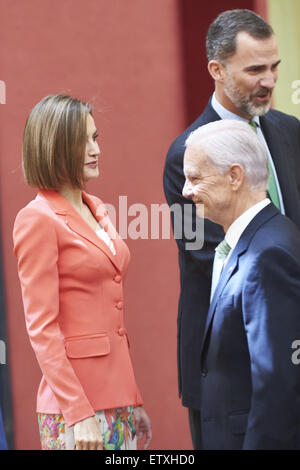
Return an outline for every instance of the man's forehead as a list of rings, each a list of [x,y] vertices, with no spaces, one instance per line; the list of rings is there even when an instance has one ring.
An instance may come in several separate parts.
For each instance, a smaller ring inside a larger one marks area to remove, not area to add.
[[[238,60],[249,63],[249,62],[253,62],[253,65],[266,62],[267,63],[275,63],[278,59],[278,48],[276,39],[275,35],[272,35],[268,38],[255,38],[246,32],[242,31],[237,34],[236,40],[236,52],[227,60],[233,63]]]
[[[185,172],[189,174],[194,173],[192,174],[197,173],[201,171],[201,168],[208,165],[207,158],[203,149],[199,148],[195,149],[195,148],[190,147],[185,150],[184,157],[184,168]]]

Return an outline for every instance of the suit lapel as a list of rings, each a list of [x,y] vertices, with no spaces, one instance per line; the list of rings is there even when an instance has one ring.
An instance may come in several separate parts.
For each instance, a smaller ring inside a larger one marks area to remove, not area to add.
[[[204,344],[210,325],[213,320],[214,315],[218,300],[230,278],[233,274],[238,268],[238,258],[239,252],[236,248],[232,253],[225,267],[222,272],[218,283],[211,302],[207,316],[206,321],[205,329],[203,339],[203,344]]]
[[[122,258],[120,254],[120,239],[110,220],[105,206],[102,202],[98,204],[95,203],[91,196],[83,191],[82,196],[84,201],[89,207],[95,218],[102,227],[106,230],[113,241],[116,249],[116,255],[113,255],[111,251],[107,245],[85,221],[75,209],[65,198],[55,191],[45,190],[40,190],[38,196],[46,199],[54,211],[59,215],[64,216],[66,225],[75,233],[87,240],[106,254],[106,255],[119,271],[121,268],[121,264]]]
[[[201,115],[199,119],[201,121],[201,125],[208,123],[216,121],[221,119],[221,118],[214,109],[211,104],[212,97],[211,99],[211,96],[206,107]]]
[[[279,214],[279,212],[273,204],[269,204],[256,215],[251,221],[242,234],[225,267],[221,275],[212,299],[207,316],[201,351],[203,352],[204,345],[213,319],[218,301],[226,285],[234,273],[238,270],[239,258],[247,249],[253,237],[259,228],[271,218]]]
[[[298,218],[297,214],[300,212],[300,204],[298,198],[296,197],[297,193],[297,188],[295,185],[295,175],[288,156],[290,155],[290,142],[287,140],[286,135],[278,125],[273,122],[267,115],[260,118],[261,127],[274,163],[279,183],[283,198],[283,200],[287,215],[296,221]]]

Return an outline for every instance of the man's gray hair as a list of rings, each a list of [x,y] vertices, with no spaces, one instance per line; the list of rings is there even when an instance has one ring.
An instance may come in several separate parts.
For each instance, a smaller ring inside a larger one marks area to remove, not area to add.
[[[248,123],[237,120],[225,120],[212,122],[198,128],[190,134],[185,143],[186,147],[195,151],[203,151],[210,163],[214,165],[220,174],[226,173],[231,165],[238,164],[244,169],[246,179],[250,188],[267,190],[269,173],[268,168],[268,154],[265,146]]]
[[[223,63],[236,52],[236,37],[239,32],[246,32],[251,36],[258,39],[264,39],[268,38],[274,33],[272,27],[261,17],[251,10],[243,9],[235,9],[222,12],[211,24],[208,31],[206,39],[206,50],[208,61],[212,60],[216,60]]]

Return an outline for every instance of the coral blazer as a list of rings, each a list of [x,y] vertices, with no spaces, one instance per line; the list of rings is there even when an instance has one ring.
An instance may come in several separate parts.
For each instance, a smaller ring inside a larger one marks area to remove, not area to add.
[[[37,397],[37,411],[45,413],[62,413],[68,426],[95,414],[98,410],[143,404],[136,382],[129,353],[129,344],[124,323],[123,282],[130,256],[126,245],[116,232],[107,214],[105,206],[99,199],[84,192],[82,194],[84,202],[88,205],[94,216],[109,234],[115,244],[116,252],[115,257],[106,245],[66,199],[54,191],[41,189],[36,198],[18,213],[14,227],[14,251],[18,261],[18,271],[21,285],[26,325],[30,340],[43,374]]]

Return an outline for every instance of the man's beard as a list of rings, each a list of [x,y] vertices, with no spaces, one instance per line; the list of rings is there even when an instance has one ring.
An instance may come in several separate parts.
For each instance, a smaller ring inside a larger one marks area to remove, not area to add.
[[[266,103],[259,105],[254,105],[252,102],[253,94],[248,97],[242,94],[231,75],[228,74],[226,84],[224,87],[224,91],[228,97],[239,111],[244,114],[250,116],[262,116],[268,112],[270,108],[271,103],[271,99]],[[268,91],[271,97],[272,91],[268,89],[263,88],[259,91]]]

